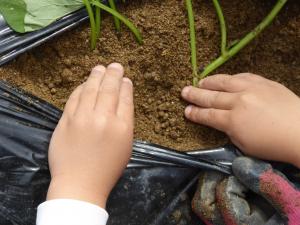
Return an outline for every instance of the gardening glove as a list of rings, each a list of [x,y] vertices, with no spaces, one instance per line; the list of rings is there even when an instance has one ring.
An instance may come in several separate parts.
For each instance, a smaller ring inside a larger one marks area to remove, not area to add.
[[[206,172],[200,175],[199,184],[192,203],[193,211],[208,225],[238,225],[242,224],[257,225],[279,225],[284,224],[293,225],[300,224],[300,192],[293,184],[289,182],[285,176],[278,171],[274,170],[271,165],[265,162],[245,157],[239,157],[233,163],[232,169],[235,176],[231,176],[227,177],[222,174],[215,172]],[[250,190],[255,193],[251,193]]]

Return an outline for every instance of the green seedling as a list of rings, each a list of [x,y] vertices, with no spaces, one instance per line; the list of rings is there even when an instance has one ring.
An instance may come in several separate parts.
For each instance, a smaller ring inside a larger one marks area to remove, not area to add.
[[[98,28],[96,28],[95,16],[94,15],[93,9],[91,5],[89,0],[83,0],[84,3],[86,7],[86,10],[87,10],[89,17],[90,20],[90,26],[91,26],[91,49],[95,49],[96,46],[96,42],[97,42],[97,29],[99,29],[98,34],[98,37],[100,35],[100,24],[98,24],[99,26]],[[101,19],[98,18],[98,23],[102,22],[100,21]],[[100,17],[99,15],[98,17]]]
[[[116,11],[116,7],[114,2],[110,0],[110,7],[109,7],[104,4],[99,1],[101,0],[82,0],[85,5],[90,19],[91,31],[91,49],[95,49],[98,37],[100,36],[101,18],[101,10],[103,10],[107,12],[112,15],[113,15],[115,23],[116,29],[120,31],[120,22],[123,22],[132,32],[135,36],[138,43],[142,45],[143,41],[141,34],[134,24],[131,22],[125,17]],[[94,11],[95,8],[95,13]]]
[[[114,21],[115,25],[117,31],[120,31],[121,27],[120,20],[116,17],[114,17]],[[114,0],[109,0],[108,2],[110,7],[117,12],[116,4],[115,4]]]
[[[260,34],[264,29],[270,25],[286,3],[288,0],[277,0],[277,2],[271,11],[263,20],[260,24],[245,36],[241,39],[234,42],[227,46],[227,29],[225,19],[223,14],[222,9],[218,0],[213,0],[213,3],[216,10],[220,25],[221,35],[221,43],[220,47],[221,51],[221,55],[211,63],[205,67],[203,71],[199,73],[197,65],[196,44],[196,39],[193,9],[192,4],[192,0],[186,0],[190,31],[191,60],[193,71],[193,83],[196,87],[199,81],[214,71],[218,68],[225,63],[239,52]]]
[[[186,0],[186,4],[188,15],[189,24],[190,34],[190,41],[191,57],[191,61],[193,73],[193,81],[194,85],[197,81],[198,77],[197,54],[196,43],[196,39],[195,24],[192,2],[192,0]]]
[[[95,10],[95,16],[96,32],[96,38],[98,39],[100,37],[101,23],[101,9],[97,7]]]

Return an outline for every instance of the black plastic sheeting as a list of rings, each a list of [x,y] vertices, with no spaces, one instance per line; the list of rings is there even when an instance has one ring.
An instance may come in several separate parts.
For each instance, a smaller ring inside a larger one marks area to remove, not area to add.
[[[45,198],[50,179],[47,158],[48,145],[53,131],[61,115],[61,111],[44,101],[10,86],[4,82],[0,80],[0,225],[35,225],[36,208]],[[138,161],[132,160],[119,182],[113,191],[108,203],[108,211],[110,215],[109,224],[114,225],[134,225],[149,224],[167,225],[202,224],[192,212],[190,204],[199,170],[195,167],[189,168],[177,165],[173,162],[168,165],[166,160],[162,161],[158,158],[152,166],[149,162],[144,164]],[[132,158],[141,159],[155,159],[152,155],[136,155]]]
[[[89,19],[85,9],[82,9],[64,17],[58,21],[41,30],[24,34],[18,34],[8,27],[0,13],[0,66],[12,60],[21,54],[31,49],[36,47],[49,40],[81,24],[85,21]]]

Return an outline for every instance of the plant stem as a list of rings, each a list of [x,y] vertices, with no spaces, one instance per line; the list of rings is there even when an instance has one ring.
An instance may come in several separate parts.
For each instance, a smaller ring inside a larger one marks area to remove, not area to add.
[[[193,11],[192,0],[186,0],[186,6],[188,14],[189,27],[190,35],[190,41],[191,55],[191,59],[193,74],[193,85],[195,86],[198,82],[198,74],[197,57],[196,42],[195,23],[194,15]]]
[[[221,35],[221,53],[224,57],[227,53],[227,32],[225,19],[223,14],[222,9],[218,0],[213,0],[213,3],[216,10],[220,25]]]
[[[101,9],[97,7],[96,6],[95,14],[96,14],[95,18],[96,28],[96,34],[97,40],[100,36],[101,22]]]
[[[120,20],[116,17],[114,15],[114,20],[115,26],[117,31],[119,32],[121,28],[120,24]],[[110,8],[111,8],[117,12],[117,10],[116,5],[114,0],[108,0],[108,1]]]
[[[132,31],[136,38],[139,44],[142,44],[143,42],[142,36],[141,35],[139,31],[135,26],[134,24],[130,22],[127,18],[123,16],[119,13],[107,6],[101,3],[94,0],[92,0],[91,4],[111,14],[116,17],[121,21]]]
[[[200,75],[200,79],[204,78],[205,77],[213,71],[222,65],[235,55],[254,39],[269,25],[271,24],[275,17],[276,17],[287,1],[288,0],[278,0],[276,4],[271,11],[265,18],[254,30],[249,33],[235,45],[230,49],[228,51],[226,55],[222,55],[205,68],[205,69]]]
[[[89,16],[91,28],[91,49],[95,49],[96,45],[97,37],[96,24],[94,16],[94,13],[91,5],[89,0],[83,0],[84,5],[85,5]]]

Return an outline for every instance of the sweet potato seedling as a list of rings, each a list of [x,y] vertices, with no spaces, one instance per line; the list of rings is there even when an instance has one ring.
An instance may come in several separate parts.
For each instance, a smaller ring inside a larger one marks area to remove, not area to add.
[[[135,36],[138,43],[142,44],[143,40],[141,35],[139,31],[133,23],[129,21],[126,17],[117,12],[117,9],[114,0],[110,0],[109,3],[109,7],[104,4],[99,0],[83,0],[83,1],[85,5],[89,16],[91,29],[91,49],[95,49],[97,41],[100,35],[101,19],[101,10],[103,10],[107,12],[112,15],[113,15],[115,24],[117,31],[120,31],[120,22],[123,22],[132,32]]]
[[[247,45],[259,35],[268,25],[270,25],[283,7],[286,4],[287,0],[277,0],[277,2],[271,11],[263,20],[260,24],[245,36],[241,39],[232,45],[228,47],[227,40],[227,29],[225,19],[222,10],[221,6],[218,0],[212,0],[217,13],[220,25],[221,37],[221,43],[220,47],[221,51],[221,55],[216,59],[204,68],[204,70],[199,72],[198,70],[197,61],[196,36],[195,27],[194,16],[192,4],[192,0],[186,0],[186,4],[188,15],[189,24],[190,30],[190,39],[191,57],[191,61],[193,72],[193,84],[197,85],[199,81],[205,77],[225,63],[243,49]]]
[[[120,20],[116,17],[114,17],[114,21],[115,25],[117,31],[120,31],[121,27]],[[109,5],[113,10],[117,11],[116,5],[114,1],[115,0],[108,0]]]

